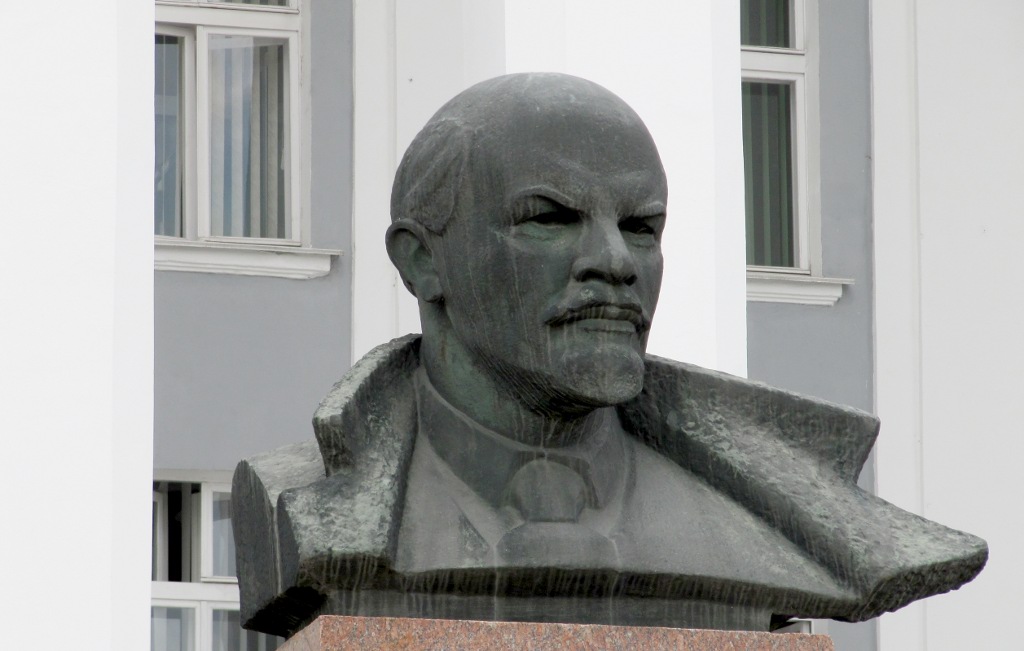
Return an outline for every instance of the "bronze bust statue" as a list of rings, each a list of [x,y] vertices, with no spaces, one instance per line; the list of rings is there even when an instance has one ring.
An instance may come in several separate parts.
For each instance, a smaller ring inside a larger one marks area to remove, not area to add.
[[[859,621],[961,585],[978,574],[988,557],[985,541],[909,514],[859,489],[855,482],[879,428],[874,416],[645,353],[662,277],[661,233],[666,220],[667,182],[655,144],[641,120],[621,99],[594,83],[561,74],[518,74],[492,79],[464,91],[439,110],[410,145],[396,175],[386,247],[406,286],[418,299],[423,331],[382,345],[361,359],[324,399],[314,417],[316,441],[284,448],[241,462],[234,479],[234,517],[243,618],[248,628],[288,636],[323,613],[660,625],[765,630],[793,615]]]

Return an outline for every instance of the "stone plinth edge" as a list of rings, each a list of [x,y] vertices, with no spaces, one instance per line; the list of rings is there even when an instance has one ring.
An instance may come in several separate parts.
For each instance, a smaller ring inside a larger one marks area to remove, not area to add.
[[[557,649],[561,651],[610,651],[642,649],[649,651],[835,651],[830,637],[818,635],[619,626],[544,623],[496,622],[378,617],[321,616],[286,642],[279,651],[424,651],[451,649],[508,651]]]

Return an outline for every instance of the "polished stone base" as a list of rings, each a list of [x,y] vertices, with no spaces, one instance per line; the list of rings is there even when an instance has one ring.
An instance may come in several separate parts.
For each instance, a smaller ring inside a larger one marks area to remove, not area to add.
[[[279,651],[425,651],[438,649],[493,650],[497,651],[558,649],[562,651],[604,650],[743,651],[835,651],[831,639],[822,635],[793,634],[593,625],[412,619],[408,618],[321,616],[282,646]]]

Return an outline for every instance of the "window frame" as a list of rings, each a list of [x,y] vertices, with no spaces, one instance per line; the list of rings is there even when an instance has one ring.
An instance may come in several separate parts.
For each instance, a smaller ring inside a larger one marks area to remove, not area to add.
[[[795,266],[787,267],[747,265],[747,301],[794,303],[816,305],[833,305],[841,297],[844,285],[852,284],[852,280],[843,278],[826,278],[823,274],[821,234],[819,80],[818,45],[818,0],[791,0],[790,25],[793,42],[793,48],[781,48],[741,45],[741,82],[785,83],[792,87],[791,127],[793,166],[793,243]]]
[[[179,66],[181,73],[181,98],[177,113],[182,117],[178,135],[179,159],[181,167],[181,175],[180,182],[182,187],[180,237],[161,235],[154,235],[157,243],[197,240],[195,219],[188,219],[188,214],[194,214],[197,199],[196,184],[196,147],[195,82],[194,78],[195,64],[195,35],[193,30],[179,25],[156,23],[155,35],[173,36],[182,39],[182,54]]]
[[[287,97],[284,108],[288,143],[284,165],[286,169],[285,202],[289,210],[291,234],[290,238],[268,238],[212,235],[213,220],[210,207],[212,154],[198,156],[196,170],[198,194],[201,198],[197,207],[198,239],[202,241],[271,246],[301,246],[303,242],[300,190],[301,181],[299,176],[297,151],[301,157],[300,127],[295,108],[299,102],[299,56],[293,56],[299,45],[297,33],[274,29],[243,29],[200,25],[196,27],[196,108],[210,106],[210,79],[209,60],[211,36],[244,36],[282,39],[286,41],[285,58]],[[212,150],[212,126],[208,110],[197,110],[197,145],[207,151]]]
[[[227,493],[230,497],[231,485],[227,483],[218,483],[202,482],[200,491],[201,499],[200,513],[201,520],[199,528],[200,570],[200,582],[237,583],[237,578],[233,576],[215,574],[213,567],[213,501],[215,493]]]
[[[332,258],[341,254],[339,250],[312,247],[309,178],[311,138],[310,130],[309,11],[302,11],[307,0],[291,0],[288,7],[206,2],[199,0],[156,0],[156,34],[182,37],[181,83],[182,103],[179,110],[183,118],[179,136],[179,158],[182,171],[181,237],[155,235],[155,269],[162,271],[184,271],[303,279],[323,276],[330,272]],[[287,184],[290,235],[287,239],[213,235],[210,200],[209,38],[213,35],[285,38],[288,137]]]
[[[183,494],[181,520],[189,520],[189,530],[182,533],[189,538],[188,549],[182,549],[183,560],[188,557],[190,568],[188,578],[181,581],[169,581],[165,579],[151,581],[151,607],[189,608],[194,610],[195,634],[195,650],[200,651],[212,651],[212,614],[214,610],[240,611],[240,591],[235,577],[212,575],[212,506],[214,493],[221,492],[231,494],[230,471],[164,470],[154,470],[154,484],[170,483],[188,485],[199,485],[199,492],[188,492],[188,500]],[[163,492],[154,490],[154,504],[163,503],[162,518],[156,525],[166,533],[166,526],[162,526],[168,515],[166,500],[156,497]],[[153,541],[154,548],[162,546],[162,541]]]

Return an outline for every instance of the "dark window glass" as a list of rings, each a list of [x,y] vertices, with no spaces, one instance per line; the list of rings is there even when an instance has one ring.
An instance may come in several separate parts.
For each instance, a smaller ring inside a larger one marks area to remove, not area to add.
[[[790,24],[791,20],[790,0],[741,0],[741,44],[748,46],[787,48],[793,48]]]
[[[156,235],[181,237],[182,182],[180,149],[181,117],[181,61],[182,41],[180,37],[157,34],[155,38],[155,172],[154,231]]]
[[[747,265],[787,267],[795,267],[793,215],[794,197],[791,111],[792,101],[792,88],[789,84],[765,82],[742,82]]]

